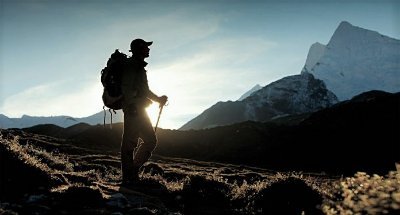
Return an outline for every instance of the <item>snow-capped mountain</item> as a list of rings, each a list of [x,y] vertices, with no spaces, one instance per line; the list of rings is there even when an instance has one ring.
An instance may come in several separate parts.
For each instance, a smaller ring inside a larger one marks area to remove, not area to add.
[[[302,72],[308,72],[313,74],[316,78],[324,81],[328,89],[332,91],[341,100],[346,100],[356,95],[366,91],[375,90],[381,90],[389,92],[396,92],[400,91],[400,40],[395,39],[382,35],[377,32],[354,26],[347,22],[342,22],[334,33],[328,44],[325,46],[319,43],[312,44],[308,54],[307,60]]]
[[[243,100],[249,96],[253,93],[261,89],[262,87],[258,84],[256,85],[248,91],[241,96],[238,100],[238,101],[242,101]]]
[[[68,127],[80,123],[86,123],[92,125],[103,124],[104,120],[104,112],[102,111],[87,117],[79,118],[75,118],[67,116],[57,116],[43,117],[23,115],[21,118],[10,118],[0,113],[0,128],[23,128],[30,127],[35,125],[44,124],[53,124],[62,127]],[[113,123],[118,122],[123,122],[123,111],[117,111],[117,115],[113,113],[113,118],[112,116]],[[109,111],[106,114],[106,123],[111,123],[111,117]]]
[[[333,93],[326,89],[325,85],[321,80],[315,79],[310,73],[302,73],[304,74],[285,77],[272,83],[253,93],[242,101],[237,101],[219,102],[180,128],[180,130],[199,129],[231,124],[248,120],[261,121],[267,121],[275,117],[302,113],[311,112],[333,105],[338,101],[336,97]]]

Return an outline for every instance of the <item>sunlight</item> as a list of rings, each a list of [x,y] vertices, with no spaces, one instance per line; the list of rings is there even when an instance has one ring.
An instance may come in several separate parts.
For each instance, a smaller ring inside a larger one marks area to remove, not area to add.
[[[159,104],[157,102],[153,102],[150,106],[146,108],[146,111],[150,119],[153,126],[153,128],[156,124],[160,108],[159,110]]]

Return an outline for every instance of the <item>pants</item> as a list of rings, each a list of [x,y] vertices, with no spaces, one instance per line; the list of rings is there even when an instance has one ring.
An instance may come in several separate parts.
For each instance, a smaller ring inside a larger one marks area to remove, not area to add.
[[[121,146],[121,160],[122,180],[134,180],[138,177],[138,173],[141,166],[151,157],[152,153],[155,148],[157,144],[157,139],[153,128],[149,118],[144,108],[137,108],[133,106],[128,107],[123,109],[124,115],[124,125],[122,141]],[[140,138],[142,140],[139,145]]]

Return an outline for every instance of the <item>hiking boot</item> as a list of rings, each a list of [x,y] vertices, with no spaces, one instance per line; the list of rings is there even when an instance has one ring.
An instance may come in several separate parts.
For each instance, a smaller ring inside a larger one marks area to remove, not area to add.
[[[138,184],[136,183],[140,182],[139,173],[135,171],[129,178],[123,178],[121,185],[123,185],[128,186]]]

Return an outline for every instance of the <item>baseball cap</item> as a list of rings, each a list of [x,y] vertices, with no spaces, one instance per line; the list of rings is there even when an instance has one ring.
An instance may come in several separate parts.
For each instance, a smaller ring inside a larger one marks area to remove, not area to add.
[[[139,39],[135,39],[131,42],[130,47],[130,48],[129,52],[133,52],[133,50],[137,49],[139,47],[148,46],[152,45],[153,42],[152,41],[148,42],[147,42],[142,39],[138,38]]]

